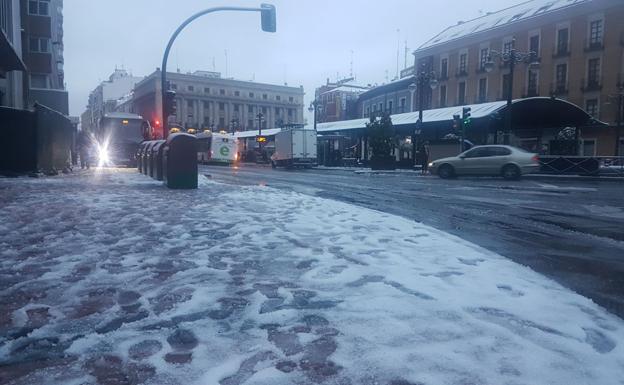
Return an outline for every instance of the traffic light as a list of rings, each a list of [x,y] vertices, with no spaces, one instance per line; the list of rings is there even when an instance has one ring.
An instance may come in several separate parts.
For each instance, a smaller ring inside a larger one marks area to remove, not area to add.
[[[453,131],[457,133],[458,132],[460,131],[461,124],[460,115],[456,114],[457,115],[453,115]]]
[[[162,117],[165,119],[169,116],[177,115],[177,109],[176,92],[171,90],[167,91],[166,91],[164,103],[164,112],[166,116]]]
[[[469,125],[471,122],[471,108],[469,107],[464,107],[463,109],[462,116],[462,120],[464,125]]]
[[[268,4],[261,4],[261,26],[263,31],[268,32],[276,32],[276,10],[274,5]]]

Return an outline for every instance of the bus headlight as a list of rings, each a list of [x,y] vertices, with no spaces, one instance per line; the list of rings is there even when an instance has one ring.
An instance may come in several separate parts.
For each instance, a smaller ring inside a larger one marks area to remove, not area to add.
[[[100,146],[102,145],[98,146],[98,156],[99,164],[102,165],[108,164],[110,162],[110,158],[108,150],[109,149],[105,146]]]

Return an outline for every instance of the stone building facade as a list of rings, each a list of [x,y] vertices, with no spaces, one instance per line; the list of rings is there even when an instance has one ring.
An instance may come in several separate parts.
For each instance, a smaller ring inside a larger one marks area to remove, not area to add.
[[[178,125],[185,128],[221,130],[231,132],[258,129],[259,125],[258,115],[262,114],[262,129],[279,127],[286,124],[300,124],[304,123],[303,112],[303,105],[304,94],[303,87],[293,87],[222,78],[219,72],[197,71],[193,73],[168,73],[167,78],[171,87],[176,93],[177,115],[169,117],[169,123]],[[132,100],[124,104],[126,111],[136,113],[150,121],[157,132],[160,125],[161,98],[160,71],[157,70],[137,84],[133,93]]]
[[[428,41],[414,52],[416,68],[424,68],[436,72],[439,83],[436,90],[427,90],[426,99],[432,108],[489,102],[506,99],[509,79],[509,66],[496,59],[494,70],[488,73],[485,65],[493,51],[501,53],[507,52],[513,47],[519,52],[536,54],[529,60],[539,62],[539,68],[532,68],[526,63],[518,64],[514,73],[512,98],[516,99],[535,96],[557,96],[583,108],[598,120],[615,125],[618,116],[617,105],[613,98],[624,80],[624,3],[620,0],[533,0],[465,22],[461,22],[446,29]],[[582,145],[583,154],[613,154],[613,139],[604,138],[587,138]]]

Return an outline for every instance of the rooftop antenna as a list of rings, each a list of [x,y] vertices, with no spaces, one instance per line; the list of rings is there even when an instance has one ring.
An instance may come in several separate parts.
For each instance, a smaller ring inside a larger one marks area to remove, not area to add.
[[[405,40],[404,57],[404,62],[405,60],[404,67],[405,68],[409,67],[408,66],[407,64],[408,62],[408,53],[409,51],[408,44],[407,40]]]
[[[351,56],[350,65],[350,78],[352,78],[354,77],[353,72],[353,62],[354,52],[352,49],[350,52]]]
[[[212,64],[213,72],[216,71],[216,59],[213,55],[212,60]]]
[[[398,79],[399,77],[399,68],[400,48],[400,29],[397,29],[397,43],[396,62],[396,72],[395,79]]]
[[[228,52],[226,48],[225,51],[225,77],[228,78]]]

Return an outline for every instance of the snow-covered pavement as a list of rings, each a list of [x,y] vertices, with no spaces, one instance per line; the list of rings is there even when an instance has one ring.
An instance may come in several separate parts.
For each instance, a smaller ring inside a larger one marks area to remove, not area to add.
[[[239,187],[214,183],[202,177],[197,191],[172,191],[133,170],[108,170],[42,179],[0,179],[0,384],[312,384],[464,384],[519,385],[624,384],[624,322],[586,299],[521,266],[457,238],[406,219],[337,202],[263,187]]]

